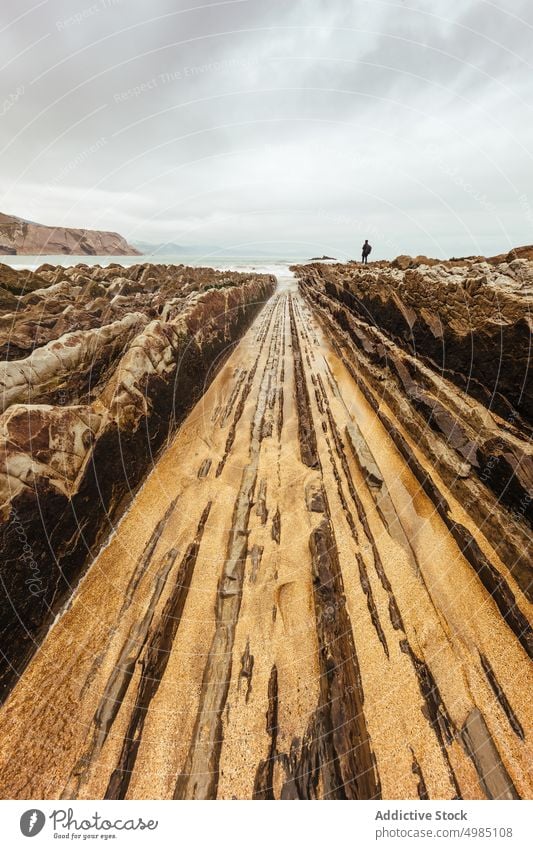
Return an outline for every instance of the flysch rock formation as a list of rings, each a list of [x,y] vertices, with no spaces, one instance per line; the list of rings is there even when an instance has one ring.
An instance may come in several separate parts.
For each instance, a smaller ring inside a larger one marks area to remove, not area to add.
[[[15,216],[0,213],[0,255],[65,255],[83,256],[87,255],[100,256],[115,256],[140,255],[139,251],[131,245],[119,233],[76,228],[47,226],[29,221]]]
[[[0,502],[2,594],[0,616],[2,639],[1,685],[8,688],[38,644],[40,636],[70,592],[94,546],[109,533],[124,504],[151,467],[161,446],[211,380],[220,362],[274,288],[273,277],[222,273],[207,269],[142,265],[124,268],[114,265],[103,268],[43,266],[35,272],[18,271],[19,294],[16,303],[0,317],[0,346],[5,358],[0,365]],[[6,285],[16,289],[10,269]]]
[[[514,575],[531,602],[533,593],[530,536],[533,513],[533,387],[531,359],[533,290],[533,261],[515,259],[491,265],[485,260],[422,265],[405,269],[396,261],[389,267],[374,267],[310,265],[296,269],[302,292],[333,333],[355,378],[363,380],[370,402],[382,417],[381,400],[392,409],[405,432],[411,436],[487,536]]]
[[[86,374],[79,333],[92,333],[94,320],[72,309],[72,326],[58,325],[73,341],[71,378],[65,378],[67,358],[58,355],[57,380],[67,394],[67,404],[42,405],[43,392],[54,393],[49,366],[59,308],[35,351],[28,342],[30,322],[13,325],[18,372],[7,369],[9,391],[18,398],[26,376],[35,372],[35,405],[17,400],[2,415],[7,441],[13,555],[4,573],[46,588],[60,577],[69,600],[22,673],[7,680],[0,716],[0,793],[10,798],[160,799],[514,799],[531,797],[531,715],[530,414],[512,379],[497,380],[487,349],[498,338],[516,349],[501,355],[516,377],[525,378],[523,319],[529,312],[531,262],[513,267],[508,261],[410,262],[300,266],[277,282],[259,277],[204,291],[209,272],[176,308],[162,291],[173,271],[137,268],[136,284],[153,285],[153,307],[173,314],[156,319],[136,292],[114,295],[101,352],[88,335],[86,348],[99,363],[128,330],[119,322],[147,319],[108,372],[100,369],[95,388]],[[212,380],[201,378],[217,360],[216,332],[237,339],[231,314],[212,319],[211,298],[230,299],[233,293],[251,325]],[[132,494],[120,521],[93,529],[92,502],[118,504],[125,494],[112,489],[125,473],[145,483]],[[168,397],[166,341],[185,321],[194,352],[173,343],[181,361],[173,401]],[[48,554],[34,568],[32,517],[40,478],[39,510],[50,535]],[[182,423],[159,454],[148,457],[148,434],[169,433],[169,410]],[[70,288],[54,269],[40,269],[58,299],[65,304]],[[23,629],[42,639],[19,592],[20,617],[14,654]],[[79,584],[81,542],[94,539],[94,558]],[[45,315],[38,285],[23,300],[29,316]],[[188,416],[179,404],[194,388],[205,390]],[[118,269],[97,271],[97,285],[112,286]],[[461,340],[474,360],[465,372]],[[58,551],[62,572],[46,569]],[[244,295],[268,301],[259,311]],[[180,269],[184,288],[192,278],[190,270]]]

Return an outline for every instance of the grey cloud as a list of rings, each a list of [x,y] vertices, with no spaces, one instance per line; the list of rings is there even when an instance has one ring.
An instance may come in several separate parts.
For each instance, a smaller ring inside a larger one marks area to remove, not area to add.
[[[2,188],[0,209],[44,222],[115,228],[132,238],[226,245],[279,245],[288,251],[353,253],[363,236],[372,234],[378,256],[403,251],[447,254],[498,251],[512,244],[532,242],[530,209],[533,201],[530,64],[531,13],[527,2],[512,0],[504,5],[473,0],[454,7],[443,0],[366,0],[248,0],[226,4],[129,0],[19,2],[3,0],[0,40],[7,68],[2,75],[0,136]]]

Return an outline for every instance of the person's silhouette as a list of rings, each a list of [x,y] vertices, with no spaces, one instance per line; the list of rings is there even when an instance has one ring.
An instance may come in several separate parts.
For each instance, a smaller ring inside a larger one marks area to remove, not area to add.
[[[372,249],[371,245],[369,244],[368,239],[366,239],[362,247],[362,263],[366,265],[368,261],[368,257]]]

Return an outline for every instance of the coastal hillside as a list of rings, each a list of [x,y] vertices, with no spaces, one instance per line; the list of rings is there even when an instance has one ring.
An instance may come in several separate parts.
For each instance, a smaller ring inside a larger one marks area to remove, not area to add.
[[[119,234],[114,232],[74,228],[56,227],[39,224],[11,215],[0,213],[0,255],[67,255],[80,256],[89,255],[104,256],[111,255],[116,256],[139,255],[139,251],[131,245]]]

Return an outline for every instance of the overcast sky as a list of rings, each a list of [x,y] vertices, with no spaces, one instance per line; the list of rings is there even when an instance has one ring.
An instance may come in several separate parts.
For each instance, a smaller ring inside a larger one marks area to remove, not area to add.
[[[0,14],[0,210],[44,223],[118,230],[131,240],[217,246],[253,253],[356,255],[366,236],[374,246],[373,258],[422,253],[438,256],[501,252],[517,244],[533,244],[533,54],[533,5],[530,0],[404,0],[232,0],[208,3],[181,0],[2,0]]]

